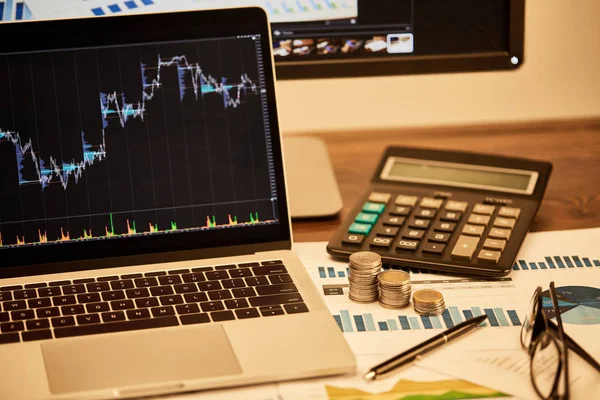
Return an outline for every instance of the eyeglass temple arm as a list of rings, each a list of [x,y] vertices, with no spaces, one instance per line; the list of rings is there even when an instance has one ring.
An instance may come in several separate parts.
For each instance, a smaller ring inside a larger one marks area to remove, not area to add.
[[[577,343],[574,339],[571,338],[568,334],[564,333],[564,337],[567,343],[568,347],[581,357],[597,371],[600,372],[600,364],[589,354],[581,347]],[[553,330],[554,332],[558,332],[558,326],[552,321],[548,320],[548,324],[549,328]]]

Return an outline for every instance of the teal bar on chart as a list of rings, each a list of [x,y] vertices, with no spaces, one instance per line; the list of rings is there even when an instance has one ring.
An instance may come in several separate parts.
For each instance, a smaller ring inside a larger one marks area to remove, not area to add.
[[[431,316],[430,318],[434,328],[437,329],[442,329],[441,321],[440,320],[438,316]]]
[[[388,326],[386,322],[378,322],[379,330],[382,331],[387,331],[389,330]]]
[[[416,317],[409,317],[409,322],[412,329],[415,330],[421,329],[420,324],[419,326],[418,318]]]
[[[502,309],[500,308],[494,308],[494,313],[495,313],[499,323],[500,323],[500,326],[509,326],[508,320],[506,318]]]
[[[325,269],[324,267],[318,267],[319,274],[320,278],[326,278],[326,274]]]
[[[463,320],[457,307],[450,307],[449,310],[452,318],[455,324],[459,324],[459,323],[463,322]]]
[[[398,326],[395,320],[391,319],[387,321],[388,327],[389,325],[390,330],[395,331],[399,330]]]
[[[372,314],[368,313],[369,314],[364,314],[364,318],[366,325],[368,331],[376,331],[374,320]]]
[[[333,316],[341,331],[344,332],[344,331],[341,319],[339,315],[335,315]]]
[[[473,313],[474,316],[479,316],[483,315],[483,314],[482,310],[478,307],[472,307],[471,309]],[[487,326],[487,324],[485,321],[481,323],[480,326]]]
[[[344,332],[353,332],[354,330],[351,321],[350,315],[348,311],[346,310],[341,310],[340,313],[341,318]]]

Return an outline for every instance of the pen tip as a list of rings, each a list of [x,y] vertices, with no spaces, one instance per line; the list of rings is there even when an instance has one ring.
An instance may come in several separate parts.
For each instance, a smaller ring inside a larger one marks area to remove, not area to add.
[[[375,380],[376,374],[374,371],[369,371],[364,377],[364,379],[368,381],[372,381]]]

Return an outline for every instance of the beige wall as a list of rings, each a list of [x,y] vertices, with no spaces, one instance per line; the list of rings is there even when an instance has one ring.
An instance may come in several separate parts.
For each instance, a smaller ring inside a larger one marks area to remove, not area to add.
[[[280,113],[284,133],[350,129],[465,124],[581,117],[600,117],[600,0],[527,0],[525,64],[517,71],[480,73],[300,81],[284,81],[279,84]]]

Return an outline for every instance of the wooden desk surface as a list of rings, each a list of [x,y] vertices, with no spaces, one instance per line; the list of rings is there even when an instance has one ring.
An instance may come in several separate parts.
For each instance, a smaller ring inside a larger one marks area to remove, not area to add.
[[[341,192],[344,208],[338,217],[334,219],[293,221],[294,241],[327,241],[341,223],[367,186],[385,148],[392,145],[471,151],[536,159],[553,162],[554,168],[542,205],[530,231],[544,231],[600,227],[600,119],[579,121],[534,123],[460,128],[410,129],[383,131],[330,132],[322,134],[310,134],[323,138],[327,144]]]

